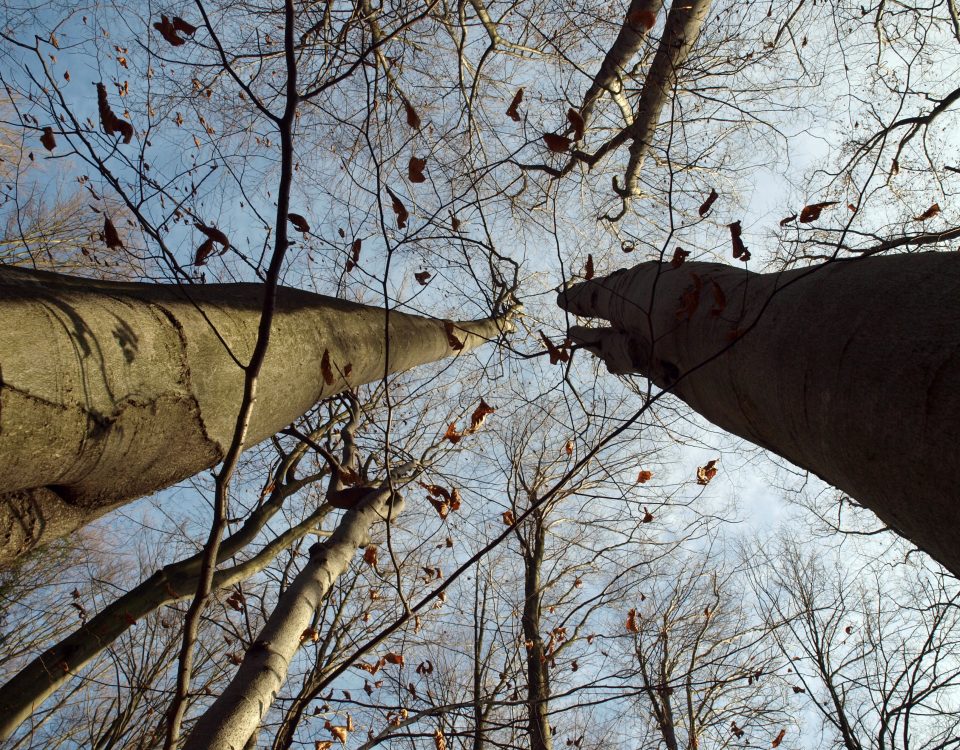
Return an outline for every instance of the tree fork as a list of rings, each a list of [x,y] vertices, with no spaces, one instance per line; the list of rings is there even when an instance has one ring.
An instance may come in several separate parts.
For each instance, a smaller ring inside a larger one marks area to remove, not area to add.
[[[605,319],[610,328],[570,327],[570,338],[604,360],[611,373],[638,373],[677,396],[710,421],[785,458],[839,488],[956,575],[960,575],[960,505],[956,481],[960,463],[960,262],[956,253],[923,253],[838,259],[812,268],[763,275],[720,264],[692,262],[676,267],[654,261],[575,285],[559,294],[559,306],[579,316]]]
[[[230,444],[243,391],[244,367],[255,344],[262,307],[261,284],[159,285],[97,281],[10,267],[0,269],[0,451],[4,469],[0,484],[0,567],[126,503],[216,465]],[[260,375],[262,387],[245,442],[250,447],[291,423],[323,397],[468,350],[499,336],[509,325],[506,317],[457,323],[417,317],[283,287],[279,291],[270,347]],[[389,363],[384,338],[389,323]]]

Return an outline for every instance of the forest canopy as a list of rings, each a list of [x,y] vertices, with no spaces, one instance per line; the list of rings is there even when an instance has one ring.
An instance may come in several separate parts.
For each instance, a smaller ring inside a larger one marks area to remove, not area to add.
[[[114,4],[4,0],[0,28],[0,468],[0,735],[11,747],[360,748],[729,748],[737,747],[952,748],[960,737],[955,476],[960,466],[960,281],[958,11],[953,0],[921,5],[815,0],[340,2]]]

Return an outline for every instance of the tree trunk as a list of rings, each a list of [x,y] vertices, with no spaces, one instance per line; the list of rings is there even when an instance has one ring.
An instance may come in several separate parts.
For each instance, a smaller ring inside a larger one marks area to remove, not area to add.
[[[527,671],[527,698],[529,750],[552,750],[553,744],[549,716],[550,683],[548,671],[549,666],[541,631],[541,594],[540,573],[545,551],[545,531],[542,517],[535,513],[531,521],[535,524],[529,548],[524,549],[524,602],[521,621],[526,647]]]
[[[41,544],[64,535],[112,509],[216,465],[230,443],[241,398],[245,365],[256,341],[263,287],[253,284],[177,286],[103,282],[14,268],[0,268],[0,452],[4,469],[0,484],[0,568]],[[279,290],[270,348],[260,374],[260,387],[247,438],[249,447],[288,425],[323,397],[456,353],[454,337],[467,351],[498,335],[506,322],[492,319],[452,324],[371,307],[287,288]]]
[[[398,515],[401,510],[400,503],[395,501],[391,510],[391,491],[386,481],[380,488],[374,488],[352,509],[346,513],[329,540],[311,547],[308,561],[282,596],[230,683],[196,723],[183,750],[235,750],[244,746],[256,732],[286,679],[287,671],[296,651],[304,641],[304,630],[310,626],[314,613],[337,578],[349,567],[359,548],[368,543],[369,528],[378,521]]]
[[[778,274],[759,274],[715,263],[687,263],[677,268],[652,262],[576,285],[560,294],[559,305],[579,316],[604,318],[611,328],[571,327],[570,337],[603,359],[612,373],[638,373],[674,393],[711,422],[776,453],[841,489],[956,575],[960,575],[960,506],[957,487],[960,451],[960,257],[945,252],[851,258]]]

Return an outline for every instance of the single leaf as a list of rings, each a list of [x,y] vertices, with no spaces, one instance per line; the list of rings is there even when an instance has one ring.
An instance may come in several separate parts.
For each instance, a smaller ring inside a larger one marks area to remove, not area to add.
[[[173,28],[178,32],[191,36],[197,31],[197,27],[179,17],[175,16],[172,22]]]
[[[363,559],[369,566],[376,568],[378,560],[378,547],[374,544],[370,544],[365,549]]]
[[[653,514],[648,510],[646,506],[644,506],[644,515],[640,523],[651,523],[654,519]]]
[[[941,211],[939,204],[935,202],[924,212],[917,216],[913,217],[913,221],[925,221],[938,215]]]
[[[837,200],[830,202],[824,202],[806,205],[802,209],[799,216],[800,223],[809,223],[818,219],[824,209],[838,204]]]
[[[585,122],[581,114],[576,110],[570,107],[567,112],[567,120],[573,128],[573,141],[579,141],[584,137],[585,129]]]
[[[455,329],[453,322],[445,319],[444,323],[444,327],[449,346],[455,351],[460,351],[464,349],[464,342],[457,338],[454,333]]]
[[[710,193],[707,198],[701,205],[698,210],[699,216],[704,217],[709,211],[718,197],[718,194],[712,187]]]
[[[408,166],[408,177],[411,182],[416,183],[422,183],[426,181],[424,171],[426,164],[426,160],[411,156]]]
[[[349,732],[345,726],[341,726],[331,725],[328,729],[333,737],[341,743],[341,745],[345,745],[349,737]]]
[[[517,91],[512,100],[511,103],[505,113],[514,121],[517,122],[521,122],[521,117],[519,113],[518,108],[522,101],[525,88],[521,87]]]
[[[585,266],[584,275],[585,280],[591,280],[594,276],[594,262],[592,254],[588,254]]]
[[[200,222],[195,222],[194,225],[199,231],[212,241],[221,244],[225,250],[229,246],[230,242],[226,235],[221,231],[215,227],[205,225]]]
[[[549,354],[550,364],[557,364],[563,362],[569,362],[570,357],[564,347],[558,347],[554,345],[544,333],[540,331],[540,335],[546,346]]]
[[[435,750],[447,750],[447,744],[444,735],[440,728],[435,728],[433,737],[434,741]]]
[[[333,745],[333,741],[315,741],[314,750],[330,750]]]
[[[651,480],[653,476],[652,472],[648,470],[642,470],[638,472],[637,483],[643,484]]]
[[[565,445],[565,451],[568,456],[572,456],[574,452],[574,443],[572,440],[568,440]]]
[[[409,217],[409,213],[404,205],[396,194],[388,187],[387,191],[392,201],[392,209],[396,216],[397,224],[398,228],[402,229],[406,227],[407,221]]]
[[[635,608],[631,608],[628,613],[625,625],[627,631],[633,633],[639,633],[639,628],[637,624],[637,614]]]
[[[771,747],[776,749],[782,742],[786,733],[786,729],[781,729],[777,736],[773,739]]]
[[[345,265],[345,272],[349,273],[356,267],[359,262],[362,243],[361,239],[355,239],[351,247],[351,256],[347,261]]]
[[[450,504],[443,500],[428,496],[427,498],[442,520],[446,519],[451,509]]]
[[[310,231],[310,227],[304,216],[294,213],[288,213],[288,218],[295,229],[305,234]]]
[[[430,273],[426,271],[414,273],[415,280],[422,286],[427,285],[428,281],[431,277]]]
[[[444,438],[455,444],[461,440],[463,436],[457,429],[456,422],[451,422],[444,435]]]
[[[742,239],[742,229],[740,220],[727,225],[730,231],[734,258],[743,260],[744,262],[749,261],[751,256]]]
[[[328,349],[325,349],[321,361],[321,374],[326,385],[333,385],[334,381],[334,374],[332,368],[330,355]]]
[[[105,243],[109,249],[123,249],[124,245],[114,225],[109,217],[105,217],[103,233]]]
[[[779,225],[781,228],[793,222],[797,219],[797,215],[793,214],[780,220]]]
[[[480,403],[471,416],[470,432],[476,432],[483,424],[487,416],[488,416],[496,412],[496,409],[487,404],[484,399],[481,398]]]
[[[153,26],[167,42],[173,46],[181,46],[187,41],[181,38],[177,35],[177,30],[174,23],[165,15],[161,15],[161,21],[153,23]]]
[[[421,120],[417,112],[409,101],[405,98],[402,99],[406,114],[406,121],[409,126],[414,129],[420,129],[421,125]]]
[[[213,240],[208,238],[197,248],[194,260],[194,265],[198,266],[202,266],[213,252],[214,250],[214,244]]]
[[[56,141],[52,127],[43,127],[43,133],[40,139],[41,144],[49,151],[52,152],[56,147]]]
[[[552,153],[563,153],[569,150],[572,142],[569,138],[553,133],[547,133],[542,135],[547,147]]]
[[[705,466],[697,468],[697,484],[705,486],[716,476],[717,472],[716,464],[718,459],[708,461]]]
[[[123,138],[124,145],[130,143],[134,134],[134,130],[131,124],[116,116],[110,107],[107,95],[106,88],[103,83],[96,83],[98,99],[98,109],[100,117],[101,126],[107,135],[113,135],[119,133]]]
[[[505,525],[510,526],[514,524],[515,520],[514,514],[511,510],[507,510],[502,513],[502,521]]]
[[[319,642],[320,636],[319,632],[316,628],[308,627],[301,633],[300,642],[303,643],[309,640],[314,643]]]
[[[678,268],[683,265],[683,264],[689,256],[690,252],[679,247],[677,247],[673,256],[669,264],[674,268]]]
[[[386,663],[395,665],[404,666],[404,657],[400,654],[393,652],[389,652],[383,656]]]

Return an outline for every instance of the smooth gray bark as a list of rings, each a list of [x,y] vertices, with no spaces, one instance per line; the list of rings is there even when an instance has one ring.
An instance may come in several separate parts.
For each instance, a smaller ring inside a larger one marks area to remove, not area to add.
[[[0,484],[0,566],[7,565],[39,545],[62,536],[118,506],[182,480],[218,463],[230,443],[243,391],[243,368],[256,342],[263,288],[254,284],[176,286],[104,282],[0,266]],[[250,447],[291,423],[320,399],[361,384],[469,349],[498,336],[505,321],[492,319],[452,324],[380,309],[282,287],[279,292],[269,351],[259,376],[260,390],[245,443]],[[463,350],[452,348],[451,335],[463,344]]]
[[[606,328],[571,327],[570,337],[603,359],[612,373],[639,373],[677,396],[714,424],[770,450],[817,475],[877,514],[885,524],[917,545],[953,573],[960,576],[960,505],[956,480],[960,469],[960,254],[922,253],[837,260],[812,268],[762,275],[726,265],[690,262],[676,268],[652,262],[573,286],[560,294],[559,305],[578,316],[608,320]]]

